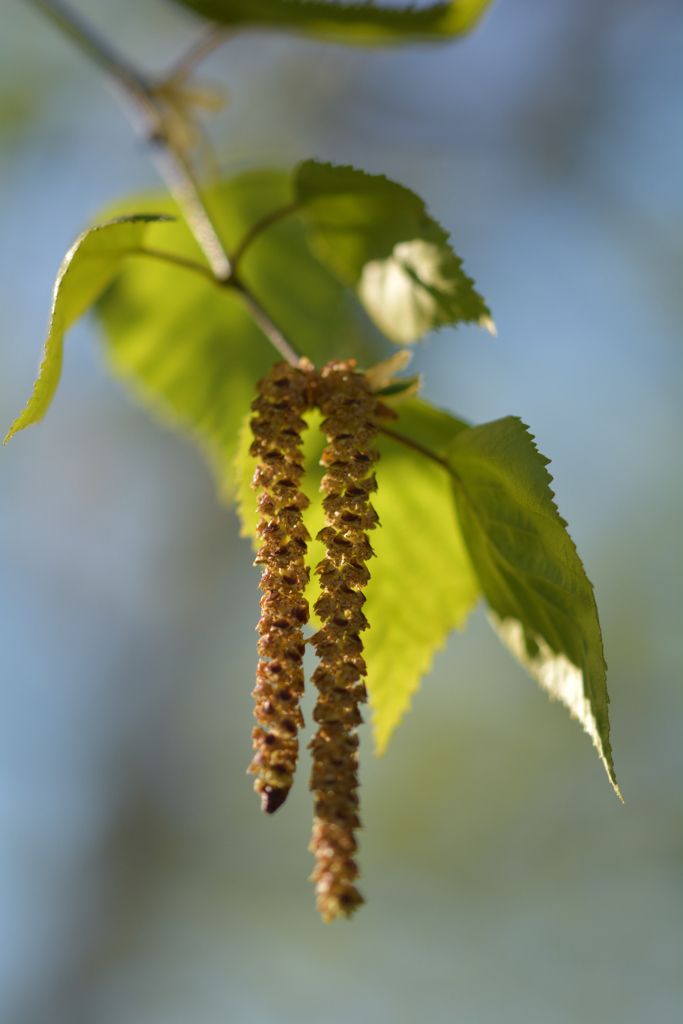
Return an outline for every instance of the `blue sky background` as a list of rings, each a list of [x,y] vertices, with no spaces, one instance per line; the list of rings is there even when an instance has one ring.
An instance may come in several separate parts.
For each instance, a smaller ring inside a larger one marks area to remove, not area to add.
[[[314,910],[309,874],[310,797],[301,779],[284,810],[270,821],[259,814],[248,776],[258,576],[233,514],[217,505],[209,472],[187,442],[153,424],[105,374],[95,324],[87,319],[69,335],[62,385],[46,420],[5,447],[0,460],[0,1017],[9,1024],[318,1024],[577,1024],[677,1024],[681,1002],[681,489],[681,9],[673,0],[499,0],[474,35],[449,45],[367,53],[272,35],[237,36],[207,62],[201,74],[227,83],[232,103],[212,129],[224,173],[315,156],[384,173],[423,194],[492,307],[500,336],[467,329],[430,337],[415,359],[430,399],[475,422],[520,414],[551,461],[558,503],[595,586],[605,635],[615,760],[626,805],[619,805],[585,734],[512,663],[479,612],[439,657],[384,760],[373,759],[364,726],[362,868],[367,904],[350,924],[321,925]],[[7,426],[26,402],[38,362],[54,275],[76,236],[111,199],[156,183],[154,170],[99,75],[24,2],[0,0],[0,413]],[[144,66],[160,69],[181,50],[197,23],[179,7],[156,0],[80,0],[78,7]]]

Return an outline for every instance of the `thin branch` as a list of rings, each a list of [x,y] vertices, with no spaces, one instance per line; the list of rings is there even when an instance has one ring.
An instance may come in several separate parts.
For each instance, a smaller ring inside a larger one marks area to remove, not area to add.
[[[168,137],[163,110],[152,84],[140,71],[135,68],[89,25],[61,0],[29,0],[65,32],[74,43],[107,73],[115,84],[121,88],[131,110],[131,119],[139,135],[152,146],[155,162],[173,197],[181,208],[190,227],[218,280],[226,280],[231,272],[230,262],[201,196],[194,172],[186,156],[173,147]]]
[[[91,59],[110,76],[112,82],[119,87],[127,101],[131,121],[139,135],[151,146],[156,165],[207,260],[217,284],[233,287],[242,297],[257,324],[281,355],[294,366],[299,366],[300,357],[243,284],[234,277],[232,265],[201,194],[194,169],[184,149],[173,142],[158,87],[131,64],[62,0],[28,0],[48,17]],[[221,33],[211,33],[196,45],[173,72],[181,76],[222,40]]]
[[[146,136],[152,148],[153,158],[159,172],[176,202],[183,212],[186,221],[207,259],[214,274],[219,281],[227,282],[232,272],[231,263],[219,237],[200,192],[193,170],[184,155],[176,151],[169,144],[166,134],[162,129],[161,133]]]
[[[38,8],[64,32],[76,46],[125,88],[133,92],[145,92],[148,84],[141,74],[105,39],[98,34],[82,17],[59,0],[27,0]]]
[[[233,276],[227,284],[239,294],[254,320],[271,343],[287,362],[298,368],[302,360],[251,293],[245,288],[237,278]]]
[[[264,216],[249,229],[237,247],[232,254],[231,261],[234,273],[246,251],[249,247],[260,234],[274,224],[299,209],[300,203],[293,201],[273,210]]]

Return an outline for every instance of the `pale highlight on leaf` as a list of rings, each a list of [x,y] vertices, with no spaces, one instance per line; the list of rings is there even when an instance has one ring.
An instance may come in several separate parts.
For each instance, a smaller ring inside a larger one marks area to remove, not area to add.
[[[294,190],[299,210],[308,227],[311,247],[319,258],[344,283],[354,288],[368,315],[386,336],[398,344],[412,344],[434,328],[462,323],[474,323],[489,329],[492,323],[488,307],[463,269],[462,262],[453,250],[447,233],[428,213],[422,199],[409,189],[381,175],[371,175],[349,166],[337,166],[309,160],[299,165],[294,176]]]
[[[489,333],[494,337],[497,337],[498,332],[495,324],[493,320],[490,316],[482,316],[478,322],[478,325]]]
[[[61,265],[54,285],[48,333],[38,377],[32,394],[23,412],[13,423],[5,439],[5,443],[18,431],[41,420],[49,407],[58,385],[61,374],[64,332],[93,305],[117,273],[126,257],[140,250],[147,227],[150,222],[170,219],[159,215],[138,214],[133,216],[116,218],[84,232],[67,253]]]
[[[583,672],[563,654],[556,655],[540,635],[536,634],[534,638],[539,652],[531,658],[527,651],[524,628],[521,622],[512,618],[501,621],[493,612],[489,612],[489,620],[505,645],[511,652],[548,693],[552,699],[558,700],[568,708],[572,717],[578,720],[591,738],[602,761],[618,796],[623,800],[614,772],[612,761],[606,757],[597,723],[592,711],[590,701],[586,698]]]
[[[358,287],[358,294],[371,318],[386,335],[397,343],[410,344],[416,341],[448,315],[437,300],[439,292],[454,295],[457,290],[457,281],[447,279],[441,269],[442,255],[437,245],[418,239],[398,243],[388,259],[371,261],[365,264]],[[482,317],[478,323],[483,326],[482,320],[492,323],[490,317]]]

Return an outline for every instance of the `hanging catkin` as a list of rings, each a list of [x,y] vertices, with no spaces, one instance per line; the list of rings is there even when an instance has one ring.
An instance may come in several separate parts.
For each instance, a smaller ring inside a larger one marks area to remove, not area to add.
[[[258,645],[259,659],[253,695],[256,699],[255,715],[258,724],[253,731],[254,757],[248,770],[257,775],[253,788],[261,795],[262,810],[271,815],[285,801],[292,783],[298,755],[298,729],[304,722],[298,703],[304,688],[302,661],[304,649],[302,628],[309,619],[308,603],[303,596],[310,572],[305,563],[309,535],[302,521],[302,511],[309,501],[298,488],[304,471],[301,434],[307,425],[301,416],[309,406],[310,373],[280,362],[257,385],[258,396],[251,405],[256,415],[251,422],[254,439],[250,453],[260,460],[251,485],[256,489],[264,489],[258,504],[260,519],[257,531],[262,543],[254,564],[263,565],[260,587],[263,591]]]
[[[362,609],[365,599],[361,591],[371,577],[365,563],[373,554],[365,532],[376,527],[378,518],[368,499],[377,486],[372,467],[379,456],[374,444],[378,417],[394,415],[375,398],[363,375],[355,370],[355,361],[327,364],[316,384],[316,402],[324,417],[321,427],[328,441],[321,460],[327,471],[322,481],[326,526],[317,537],[326,544],[326,556],[315,570],[321,581],[321,594],[314,607],[323,624],[312,640],[320,661],[312,677],[319,691],[314,717],[319,727],[310,745],[314,762],[309,786],[315,793],[315,816],[311,849],[317,859],[312,879],[316,884],[317,904],[324,921],[351,914],[364,900],[353,884],[357,877],[355,830],[360,827],[358,808],[358,726],[362,720],[358,705],[367,699],[363,676],[367,675],[360,633],[369,626]]]

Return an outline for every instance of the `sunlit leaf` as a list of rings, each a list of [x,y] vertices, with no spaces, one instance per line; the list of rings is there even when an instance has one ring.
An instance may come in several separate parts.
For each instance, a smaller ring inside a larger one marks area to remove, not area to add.
[[[344,4],[319,0],[177,0],[213,21],[241,28],[277,28],[339,42],[367,45],[384,45],[414,40],[439,41],[465,33],[473,27],[492,0],[453,0],[417,9],[407,3],[404,8],[388,7],[381,3],[356,3]]]
[[[223,489],[232,489],[232,462],[240,426],[254,396],[255,384],[279,357],[252,320],[237,294],[200,275],[162,261],[136,259],[125,266],[99,306],[105,328],[107,353],[114,370],[149,408],[165,421],[194,437],[209,457]],[[256,238],[240,261],[240,276],[297,350],[319,365],[330,359],[354,356],[369,362],[377,358],[376,335],[352,295],[313,257],[305,240],[303,227],[296,217],[284,219]],[[277,171],[256,171],[218,185],[205,196],[226,246],[233,251],[253,224],[270,211],[291,201],[291,175]],[[202,255],[179,214],[176,223],[151,228],[149,246],[202,262]],[[125,200],[126,209],[154,206],[178,214],[172,202],[146,196]]]
[[[377,753],[383,753],[437,651],[442,649],[451,630],[463,627],[481,592],[462,538],[454,505],[449,475],[443,468],[397,438],[443,453],[459,431],[467,429],[465,424],[419,400],[411,400],[397,407],[399,419],[390,426],[396,438],[381,434],[377,443],[382,455],[377,467],[378,489],[372,500],[382,524],[370,537],[377,556],[369,564],[372,577],[367,589],[365,612],[372,626],[363,635],[368,673],[367,681]],[[313,538],[324,523],[319,486],[322,475],[319,461],[325,441],[319,431],[320,415],[309,415],[311,429],[304,434],[307,466],[304,488],[312,503],[304,517]],[[237,462],[239,501],[244,533],[254,538],[256,525],[256,497],[250,487],[255,461],[249,456],[250,430],[245,420]],[[314,565],[324,556],[324,545],[313,540],[309,546],[309,564]],[[312,605],[317,595],[317,577],[313,574],[308,596]]]
[[[236,508],[240,522],[240,535],[251,539],[257,551],[258,546],[256,530],[259,518],[257,507],[257,496],[251,485],[256,467],[256,460],[250,455],[250,450],[253,439],[250,423],[253,413],[248,412],[244,417],[239,430],[234,459],[234,489]]]
[[[310,227],[311,243],[316,253],[344,283],[353,286],[370,316],[384,334],[396,343],[407,344],[416,341],[428,331],[447,324],[474,322],[490,330],[493,326],[490,312],[450,246],[447,233],[427,214],[424,202],[410,190],[381,176],[368,174],[350,167],[319,163],[309,160],[300,165],[295,175],[295,194]]]
[[[54,287],[48,332],[38,378],[25,410],[13,423],[5,440],[9,440],[16,432],[42,419],[52,400],[60,379],[63,354],[63,339],[65,331],[90,308],[117,273],[126,257],[139,250],[150,223],[163,219],[157,216],[142,214],[135,216],[126,216],[107,221],[83,233],[69,250],[60,267]]]
[[[482,592],[465,546],[447,475],[442,468],[416,451],[385,435],[379,439],[381,458],[377,468],[378,492],[372,499],[382,526],[370,538],[377,557],[370,564],[372,576],[367,592],[366,614],[372,625],[364,636],[373,730],[377,752],[383,753],[426,673],[430,670],[435,653],[443,648],[452,629],[462,629]],[[414,399],[395,408],[399,416],[391,431],[439,451],[466,425]]]
[[[561,700],[590,734],[618,794],[609,738],[608,695],[601,633],[593,590],[572,541],[554,503],[546,459],[537,450],[524,424],[516,417],[507,418],[461,432],[447,448],[455,497],[463,532],[472,561],[502,640],[554,698]]]

